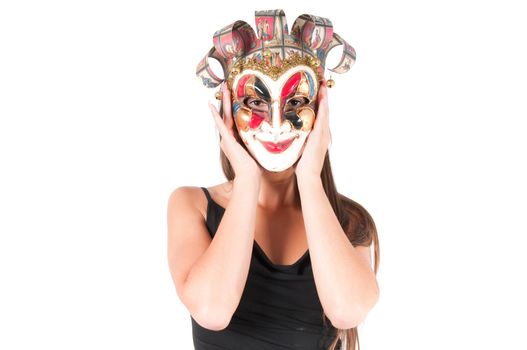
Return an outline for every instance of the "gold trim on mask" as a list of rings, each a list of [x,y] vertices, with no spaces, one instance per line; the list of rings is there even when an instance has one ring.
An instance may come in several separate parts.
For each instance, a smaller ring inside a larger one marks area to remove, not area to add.
[[[282,61],[281,66],[270,66],[268,61],[264,60],[259,61],[254,58],[238,59],[232,68],[227,81],[228,86],[232,89],[232,84],[236,76],[244,70],[249,69],[256,70],[272,78],[273,80],[277,80],[284,72],[296,66],[303,65],[309,66],[314,71],[319,84],[324,78],[320,76],[317,69],[320,65],[320,61],[318,58],[311,56],[307,56],[301,57],[298,53],[294,53],[284,60]]]

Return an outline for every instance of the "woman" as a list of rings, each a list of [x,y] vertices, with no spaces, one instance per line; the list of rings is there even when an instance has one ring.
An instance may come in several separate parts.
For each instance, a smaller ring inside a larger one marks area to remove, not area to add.
[[[379,293],[376,276],[379,258],[378,240],[374,222],[365,209],[356,202],[337,193],[333,180],[328,153],[330,140],[327,82],[319,72],[320,64],[314,57],[300,62],[298,56],[282,57],[280,78],[272,79],[263,65],[271,66],[272,53],[264,51],[256,67],[246,59],[243,67],[232,63],[225,71],[229,77],[218,95],[222,102],[220,112],[210,103],[211,112],[221,137],[220,147],[223,169],[228,181],[210,188],[180,187],[171,194],[168,204],[168,261],[178,295],[191,314],[195,349],[354,349],[358,343],[357,327],[377,301]],[[228,31],[233,39],[244,38],[249,29],[236,23]],[[271,17],[285,23],[283,10],[255,12],[257,16]],[[373,268],[371,264],[370,246],[375,243]],[[282,25],[283,35],[288,35],[287,26]],[[306,33],[296,28],[298,20],[293,27],[294,32]],[[204,84],[211,86],[210,74]],[[272,45],[266,44],[267,49],[272,51]],[[272,38],[275,31],[266,35]]]

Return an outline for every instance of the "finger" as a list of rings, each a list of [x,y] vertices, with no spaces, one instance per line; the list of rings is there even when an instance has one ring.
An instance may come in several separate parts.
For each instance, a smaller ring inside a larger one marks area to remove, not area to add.
[[[225,81],[222,85],[223,108],[224,116],[225,116],[224,120],[227,127],[227,129],[232,130],[233,123],[232,112],[232,103],[230,91]]]
[[[229,133],[224,122],[223,122],[222,118],[217,109],[209,100],[208,104],[211,111],[216,124],[218,130],[222,138],[227,136]]]
[[[319,119],[320,119],[324,120],[324,124],[325,123],[328,117],[328,111],[329,113],[328,106],[327,88],[325,85],[321,85],[319,92],[318,99],[317,121]]]
[[[319,101],[318,99],[319,104],[317,114],[315,121],[315,127],[320,135],[323,135],[322,138],[326,138],[329,133],[329,120],[328,97],[328,90],[327,86],[324,82],[321,86],[319,92]]]
[[[321,109],[325,108],[324,107],[325,100],[327,99],[327,95],[325,92],[325,85],[326,84],[322,83],[319,88],[317,96],[317,114],[320,113]]]
[[[326,84],[325,84],[322,92],[323,94],[323,99],[324,103],[323,106],[326,118],[327,120],[329,117],[329,90]]]
[[[319,101],[320,103],[324,103],[324,107],[327,107],[328,94],[328,90],[326,82],[324,81],[323,85],[322,83],[319,90],[319,97],[318,95]]]

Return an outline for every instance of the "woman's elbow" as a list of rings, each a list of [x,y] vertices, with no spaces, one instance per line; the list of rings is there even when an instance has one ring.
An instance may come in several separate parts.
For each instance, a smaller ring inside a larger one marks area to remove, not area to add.
[[[192,314],[192,318],[201,326],[204,328],[215,331],[220,331],[226,328],[229,324],[232,318],[232,314],[217,309],[219,308],[209,308],[203,305],[197,311]]]
[[[338,329],[349,329],[357,327],[362,321],[366,318],[367,312],[362,311],[360,308],[356,308],[352,311],[347,310],[343,308],[339,310],[339,312],[331,317],[330,320],[333,326]]]
[[[362,304],[348,305],[348,307],[344,307],[338,308],[338,310],[333,316],[330,320],[332,324],[335,328],[342,329],[348,329],[355,328],[365,320],[369,312],[378,301],[378,291],[372,298],[369,302]]]

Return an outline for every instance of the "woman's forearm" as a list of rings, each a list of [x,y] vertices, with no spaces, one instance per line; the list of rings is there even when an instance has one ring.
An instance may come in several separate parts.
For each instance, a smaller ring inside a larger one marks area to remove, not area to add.
[[[343,230],[332,208],[323,188],[321,178],[297,178],[302,206],[302,210],[316,287],[322,305],[326,314],[336,328],[353,328],[365,317],[367,312],[377,300],[378,288],[375,276],[370,266],[358,254]]]
[[[238,305],[247,279],[250,263],[254,237],[256,209],[260,183],[258,177],[237,177],[233,182],[232,194],[216,233],[210,245],[193,266],[188,275],[185,283],[186,295],[192,295],[192,299],[199,303],[201,311],[200,315],[208,320],[213,319],[220,324],[226,325],[232,316]]]

